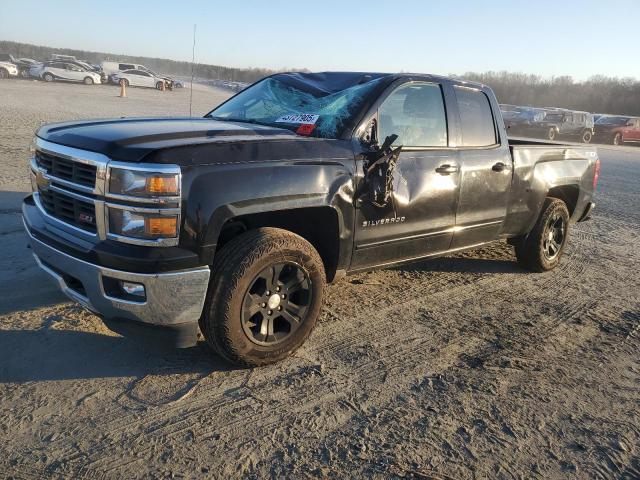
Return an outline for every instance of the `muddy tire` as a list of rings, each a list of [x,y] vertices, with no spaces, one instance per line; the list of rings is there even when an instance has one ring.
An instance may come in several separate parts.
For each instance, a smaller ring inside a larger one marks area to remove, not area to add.
[[[569,232],[569,212],[565,203],[559,199],[548,197],[543,204],[542,211],[534,227],[527,237],[513,243],[515,247],[516,256],[520,264],[531,271],[540,272],[551,270],[558,265],[564,251]]]
[[[588,144],[591,142],[592,138],[592,132],[589,130],[584,130],[581,136],[581,141],[586,144]]]
[[[618,132],[618,133],[615,134],[612,139],[612,144],[618,146],[618,145],[622,145],[624,142],[622,136],[622,134]]]
[[[200,327],[207,342],[216,352],[231,362],[241,366],[257,366],[273,363],[283,359],[300,347],[313,330],[321,310],[325,283],[325,273],[321,258],[312,245],[300,236],[284,230],[273,228],[261,228],[244,233],[233,239],[218,252],[212,268],[212,276]]]
[[[52,74],[47,72],[43,76],[44,81],[49,82],[53,82],[54,78]]]

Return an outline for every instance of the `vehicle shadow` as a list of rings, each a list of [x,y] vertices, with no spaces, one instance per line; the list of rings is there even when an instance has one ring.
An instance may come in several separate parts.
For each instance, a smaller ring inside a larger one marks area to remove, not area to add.
[[[479,253],[477,257],[461,256],[451,257],[445,257],[394,267],[393,270],[407,272],[436,272],[459,273],[491,274],[496,273],[504,273],[525,274],[529,272],[520,266],[513,258],[503,259],[495,259],[479,258],[483,254]]]
[[[236,369],[213,353],[203,341],[194,347],[186,349],[159,349],[152,346],[145,346],[123,337],[80,331],[49,329],[39,330],[0,330],[0,383],[67,380],[119,377],[139,377],[147,375],[196,374],[207,374],[217,371],[228,371]]]
[[[66,297],[62,295],[45,273],[40,270],[32,256],[22,222],[21,211],[22,200],[28,192],[0,191],[0,236],[2,240],[2,255],[0,255],[0,291],[4,293],[0,297],[0,315],[4,315],[45,306],[50,306],[66,301]]]

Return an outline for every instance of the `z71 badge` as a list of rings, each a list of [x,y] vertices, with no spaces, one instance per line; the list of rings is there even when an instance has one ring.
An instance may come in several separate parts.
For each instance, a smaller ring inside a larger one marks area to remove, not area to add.
[[[373,227],[395,223],[400,223],[405,221],[405,217],[404,216],[400,217],[395,217],[380,219],[379,220],[365,221],[362,222],[362,227],[365,228],[369,227]]]

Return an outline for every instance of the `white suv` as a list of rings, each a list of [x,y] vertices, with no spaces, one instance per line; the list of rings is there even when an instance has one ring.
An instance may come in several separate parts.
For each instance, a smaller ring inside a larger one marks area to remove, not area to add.
[[[125,85],[130,86],[128,85],[134,86],[147,87],[161,89],[162,85],[165,81],[163,78],[155,76],[147,71],[139,70],[128,70],[111,75],[114,83],[119,83],[120,81],[124,81]]]
[[[12,63],[2,61],[1,63],[0,61],[0,79],[18,75],[18,69],[16,65]]]
[[[30,71],[30,75],[39,77],[48,82],[51,82],[55,80],[83,82],[88,85],[97,84],[101,84],[101,78],[100,74],[89,70],[78,64],[69,62],[59,61],[51,61],[40,65],[34,66]]]

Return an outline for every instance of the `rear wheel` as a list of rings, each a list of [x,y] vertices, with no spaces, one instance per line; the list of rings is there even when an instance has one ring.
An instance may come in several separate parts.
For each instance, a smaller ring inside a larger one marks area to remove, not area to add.
[[[565,247],[569,231],[569,220],[570,216],[566,204],[561,200],[556,198],[548,197],[545,201],[540,215],[534,227],[527,237],[521,239],[515,243],[515,250],[518,261],[529,270],[540,272],[551,270],[556,267],[559,263]]]
[[[592,138],[592,132],[589,130],[585,130],[582,134],[582,142],[587,144],[591,142]]]
[[[54,78],[52,74],[47,72],[43,75],[43,79],[47,82],[51,82],[55,79]]]
[[[85,77],[84,80],[84,84],[89,85],[93,85],[94,83],[93,79],[90,77]]]
[[[624,142],[622,136],[622,134],[618,132],[619,133],[616,133],[612,139],[612,144],[615,145],[622,145]]]
[[[294,352],[306,339],[314,328],[321,309],[325,280],[325,272],[320,256],[311,244],[301,237],[288,231],[272,228],[262,228],[247,232],[232,240],[219,252],[212,268],[213,273],[203,315],[200,322],[202,332],[210,346],[221,355],[233,363],[245,366],[259,366],[279,361]]]
[[[556,131],[555,127],[551,127],[548,131],[547,136],[550,141],[554,141],[556,139],[557,135],[557,129]]]

